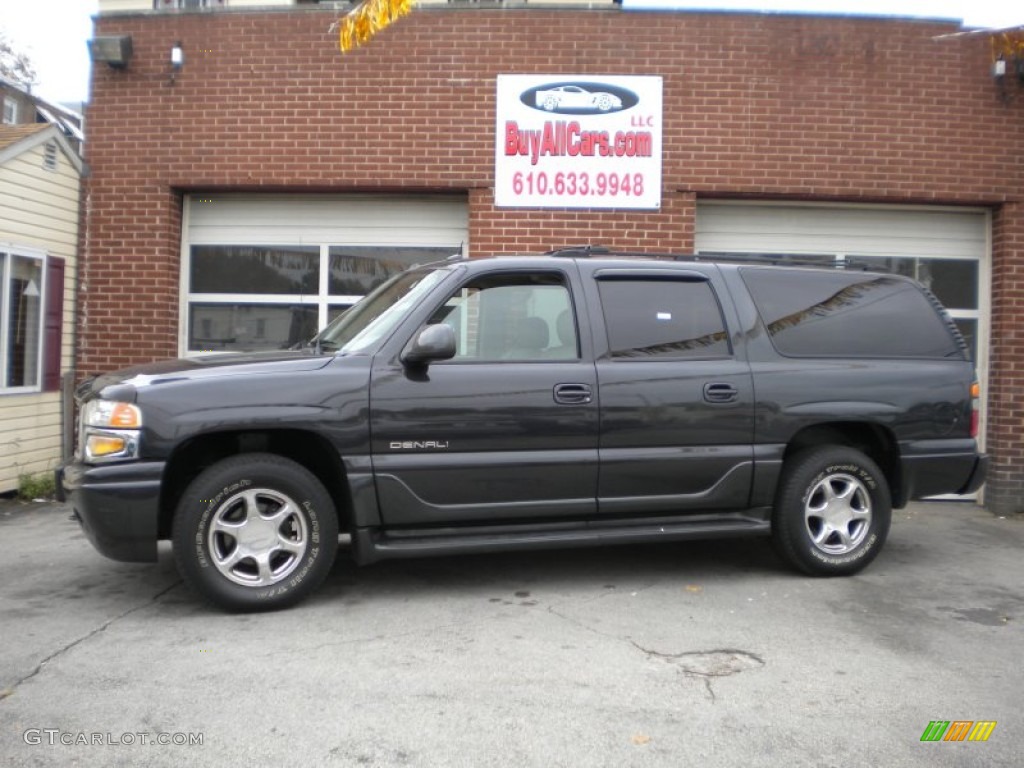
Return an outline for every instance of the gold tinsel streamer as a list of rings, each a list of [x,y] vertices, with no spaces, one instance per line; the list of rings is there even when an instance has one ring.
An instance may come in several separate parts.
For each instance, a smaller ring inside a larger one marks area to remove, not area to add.
[[[999,58],[1010,59],[1014,58],[1019,59],[1024,59],[1024,30],[1008,30],[1004,32],[990,35],[990,42],[992,50],[992,60],[994,61]]]
[[[339,21],[339,46],[342,53],[347,52],[365,43],[377,33],[411,11],[414,0],[365,0]]]

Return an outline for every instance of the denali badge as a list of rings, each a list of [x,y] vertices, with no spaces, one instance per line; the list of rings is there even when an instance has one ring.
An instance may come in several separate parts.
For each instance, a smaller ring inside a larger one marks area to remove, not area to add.
[[[390,449],[393,450],[447,450],[449,446],[449,441],[427,440],[429,441],[394,441],[390,442]]]

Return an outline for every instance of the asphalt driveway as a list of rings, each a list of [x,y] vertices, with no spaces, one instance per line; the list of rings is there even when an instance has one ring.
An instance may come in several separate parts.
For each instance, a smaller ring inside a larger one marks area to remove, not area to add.
[[[895,513],[893,532],[880,558],[859,577],[827,580],[803,578],[787,570],[763,540],[708,542],[382,563],[358,570],[342,557],[315,598],[285,613],[228,616],[206,606],[180,582],[166,546],[157,565],[120,565],[95,553],[61,505],[0,504],[0,755],[7,766],[61,765],[534,766],[1019,766],[1024,741],[1024,519],[1000,519],[971,504],[927,503]],[[920,741],[930,721],[996,721],[986,742]]]

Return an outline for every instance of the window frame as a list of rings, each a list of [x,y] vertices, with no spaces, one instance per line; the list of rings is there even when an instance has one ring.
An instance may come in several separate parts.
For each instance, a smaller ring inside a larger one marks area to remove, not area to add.
[[[3,124],[10,125],[14,125],[18,124],[20,110],[18,101],[6,94],[3,99],[3,112],[1,116]],[[10,119],[8,119],[8,110],[10,113]]]
[[[48,256],[46,252],[38,249],[0,242],[0,251],[5,257],[0,265],[0,290],[3,300],[0,304],[0,395],[34,394],[43,392],[46,319],[46,298],[48,294]],[[13,257],[25,258],[39,262],[40,269],[39,306],[36,377],[35,385],[7,386],[10,312],[7,302]]]
[[[733,344],[732,335],[725,309],[711,276],[702,272],[677,270],[658,270],[630,271],[614,269],[615,270],[600,270],[594,274],[596,281],[596,296],[599,302],[601,321],[604,327],[606,351],[602,358],[613,363],[642,363],[646,364],[667,363],[681,363],[729,360],[736,358],[736,351]],[[726,353],[686,356],[657,357],[619,356],[614,354],[611,336],[611,328],[601,287],[602,283],[616,283],[619,282],[655,282],[697,284],[705,285],[718,311],[722,331],[725,335]]]
[[[943,303],[944,309],[952,320],[967,320],[975,322],[975,332],[973,345],[966,339],[973,363],[980,370],[987,367],[987,348],[989,332],[988,299],[990,292],[990,278],[988,262],[984,259],[976,259],[959,255],[928,255],[889,253],[860,253],[855,249],[831,252],[820,250],[805,253],[791,250],[775,250],[767,249],[756,252],[716,248],[695,251],[697,255],[712,261],[716,258],[729,259],[759,257],[780,259],[778,266],[787,266],[786,259],[799,260],[821,260],[822,268],[826,268],[830,263],[838,269],[844,269],[847,263],[867,263],[870,267],[872,259],[911,259],[915,261],[915,273],[921,262],[962,261],[977,264],[976,307],[972,309],[951,308]],[[751,259],[746,266],[769,266]],[[882,268],[876,271],[888,274],[898,274]]]
[[[765,317],[765,307],[758,294],[763,286],[757,286],[753,275],[772,273],[772,267],[753,266],[740,268],[740,277],[754,302],[761,323],[775,352],[783,358],[799,360],[866,360],[881,361],[904,360],[950,360],[952,352],[957,351],[969,358],[969,348],[951,332],[948,314],[944,317],[934,299],[921,291],[916,281],[906,276],[889,273],[878,273],[855,271],[845,271],[841,272],[824,270],[808,273],[810,280],[817,278],[839,277],[850,282],[842,290],[858,285],[864,285],[883,281],[890,285],[908,285],[913,294],[932,313],[934,329],[943,328],[951,348],[944,354],[912,354],[908,351],[886,347],[884,343],[874,344],[868,352],[853,352],[849,347],[844,351],[826,353],[812,350],[819,344],[811,344],[801,350],[790,347],[795,343],[787,339],[784,344],[779,342],[781,334],[772,333],[772,325],[779,321]],[[834,336],[835,325],[829,325],[824,335],[814,329],[818,339]],[[880,298],[889,300],[885,295],[864,304],[857,304],[855,311],[859,311],[864,306],[878,302]],[[846,323],[855,322],[863,316],[848,316],[842,319]],[[870,281],[857,278],[862,276],[873,276]],[[916,342],[922,337],[912,337]],[[808,310],[821,305],[812,305]],[[839,318],[831,318],[835,323]]]
[[[527,278],[539,276],[554,276],[560,281],[557,285],[565,290],[568,300],[568,308],[572,314],[576,347],[576,355],[569,358],[489,358],[456,357],[451,359],[438,361],[433,364],[447,366],[470,365],[527,365],[550,364],[577,364],[585,361],[585,354],[579,320],[580,308],[571,276],[563,270],[549,267],[533,269],[514,269],[468,275],[453,288],[440,303],[433,307],[422,325],[417,328],[417,333],[428,325],[436,313],[476,281],[498,278]],[[457,339],[466,338],[457,332]]]

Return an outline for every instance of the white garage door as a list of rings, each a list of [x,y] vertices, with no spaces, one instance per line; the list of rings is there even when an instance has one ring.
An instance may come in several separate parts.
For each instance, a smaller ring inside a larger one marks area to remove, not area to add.
[[[213,351],[251,350],[285,348],[308,338],[371,289],[404,268],[466,252],[468,210],[465,197],[447,196],[412,197],[380,196],[215,194],[190,194],[184,201],[182,249],[180,351],[184,355]]]

